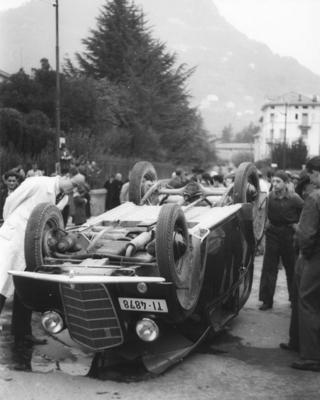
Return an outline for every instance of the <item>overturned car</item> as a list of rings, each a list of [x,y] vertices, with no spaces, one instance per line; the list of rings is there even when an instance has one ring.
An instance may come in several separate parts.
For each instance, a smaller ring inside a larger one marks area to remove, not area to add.
[[[129,201],[92,219],[83,225],[65,229],[60,211],[53,205],[42,203],[35,208],[28,222],[25,238],[26,271],[21,272],[11,271],[17,293],[27,307],[42,313],[42,325],[52,336],[66,328],[74,341],[97,354],[108,364],[108,359],[114,360],[114,353],[124,359],[140,358],[148,370],[159,373],[188,354],[209,332],[220,331],[230,319],[235,317],[248,299],[252,287],[255,250],[263,234],[266,217],[265,209],[266,195],[260,192],[259,181],[256,169],[252,163],[242,163],[237,170],[234,182],[229,188],[206,187],[194,180],[177,189],[169,188],[167,179],[158,180],[156,171],[150,162],[140,161],[133,167],[129,187]]]

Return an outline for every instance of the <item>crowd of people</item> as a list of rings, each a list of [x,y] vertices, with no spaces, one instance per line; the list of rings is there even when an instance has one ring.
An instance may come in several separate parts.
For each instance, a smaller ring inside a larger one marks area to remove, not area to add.
[[[267,193],[267,223],[265,229],[264,245],[262,246],[263,262],[260,280],[259,299],[262,303],[259,307],[260,311],[272,310],[277,278],[279,269],[284,268],[288,291],[288,298],[291,304],[292,312],[289,333],[289,342],[280,344],[281,349],[296,351],[300,353],[300,359],[292,364],[293,368],[305,370],[320,371],[320,250],[320,189],[320,157],[315,157],[308,162],[305,169],[299,174],[295,174],[281,170],[267,172],[265,176],[259,171],[260,190]],[[191,181],[196,181],[206,186],[219,187],[228,187],[234,180],[235,175],[232,171],[224,175],[217,173],[210,174],[199,168],[194,168],[191,174],[187,174],[182,168],[177,167],[167,185],[172,188],[181,188]],[[128,192],[128,181],[124,186],[121,181],[121,174],[117,174],[106,182],[105,187],[109,194],[106,203],[106,211],[128,200],[121,192]]]
[[[263,304],[258,308],[262,311],[271,310],[273,306],[273,301],[279,269],[283,266],[285,270],[288,290],[288,297],[291,304],[291,317],[289,331],[289,342],[280,344],[281,349],[297,352],[299,356],[298,360],[292,363],[291,367],[295,369],[320,372],[320,189],[320,157],[314,157],[307,162],[306,167],[299,175],[294,175],[287,171],[277,170],[271,178],[267,207],[267,222],[265,230],[265,244],[262,271],[260,279],[259,299]]]
[[[285,350],[296,351],[301,357],[292,364],[293,368],[305,370],[320,371],[320,192],[320,157],[315,157],[307,162],[305,170],[298,175],[292,174],[288,171],[278,170],[265,176],[259,171],[260,190],[267,193],[267,222],[265,230],[265,242],[263,246],[263,260],[259,292],[259,300],[263,303],[258,307],[262,311],[272,310],[279,268],[285,270],[288,292],[288,298],[291,303],[291,317],[288,343],[281,343],[280,347]],[[2,223],[0,230],[0,314],[7,298],[14,294],[12,321],[12,332],[17,346],[28,344],[33,345],[46,343],[45,339],[34,337],[31,328],[31,312],[20,301],[14,290],[12,280],[7,274],[7,270],[25,270],[24,249],[24,237],[27,221],[35,205],[44,202],[55,203],[62,212],[65,225],[71,222],[76,225],[82,225],[90,216],[90,198],[88,180],[89,163],[84,159],[68,163],[68,170],[63,169],[63,174],[47,177],[35,162],[26,174],[21,165],[11,169],[2,176],[2,184],[0,190],[0,216]],[[232,171],[224,175],[217,173],[210,174],[199,168],[194,168],[189,175],[181,168],[177,168],[168,183],[168,187],[181,188],[191,181],[196,181],[206,186],[219,187],[227,187],[233,182],[235,175]],[[105,206],[106,211],[128,201],[130,172],[127,181],[123,183],[121,173],[117,173],[106,180],[104,186],[107,191]],[[98,170],[97,164],[93,162],[89,166],[91,171]],[[69,161],[73,159],[66,155]]]
[[[68,169],[61,169],[61,176],[73,178],[75,177],[78,181],[78,185],[74,188],[73,192],[64,197],[60,205],[64,220],[65,225],[70,224],[81,225],[91,216],[90,209],[90,186],[88,182],[88,175],[81,170],[80,164],[69,164]],[[25,171],[21,165],[12,168],[3,174],[0,184],[0,223],[3,219],[3,211],[6,199],[21,183],[32,178],[46,176],[44,170],[39,169],[37,163],[33,163],[30,169],[29,168],[25,174]]]

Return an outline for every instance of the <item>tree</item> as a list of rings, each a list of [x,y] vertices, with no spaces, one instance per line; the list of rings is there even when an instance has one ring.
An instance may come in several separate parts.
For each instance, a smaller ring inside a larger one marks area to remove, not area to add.
[[[55,71],[52,71],[47,59],[43,57],[40,62],[42,67],[32,69],[32,76],[25,73],[23,69],[20,69],[16,74],[12,74],[8,80],[1,83],[0,86],[0,104],[6,108],[13,108],[23,113],[28,113],[34,110],[39,110],[46,114],[49,118],[52,124],[55,119],[55,87],[56,75]]]
[[[50,127],[50,123],[49,119],[43,112],[39,111],[33,111],[28,114],[24,115],[23,127],[24,131],[23,142],[21,152],[28,154],[33,158],[39,154],[47,147],[53,147],[55,139],[55,136],[52,129]]]
[[[1,107],[15,109],[23,113],[27,113],[36,108],[35,104],[36,102],[37,91],[37,87],[35,83],[31,77],[21,68],[17,73],[11,75],[9,79],[4,81],[0,85],[0,101]]]
[[[253,154],[250,152],[236,152],[232,157],[232,163],[237,167],[243,162],[253,162],[254,160]]]
[[[86,74],[99,79],[107,77],[111,82],[126,82],[129,74],[136,69],[135,64],[139,63],[140,54],[133,51],[147,46],[151,39],[145,29],[144,17],[134,4],[129,4],[128,0],[114,0],[108,1],[102,7],[101,13],[97,20],[97,29],[90,30],[91,36],[82,41],[86,48],[86,51],[82,55],[77,52],[76,56],[79,62],[81,68]]]
[[[37,89],[37,95],[35,99],[35,103],[33,109],[40,110],[47,115],[53,125],[55,120],[56,106],[55,100],[56,86],[56,71],[52,70],[47,58],[42,58],[40,61],[40,68],[32,68],[33,76],[33,80],[35,85]],[[63,82],[63,76],[61,73],[60,80],[62,86]]]
[[[10,145],[20,151],[23,145],[23,139],[24,134],[23,125],[23,114],[13,108],[0,108],[0,133],[1,131],[0,140],[0,144],[4,147],[8,147]]]
[[[188,138],[194,136],[201,136],[204,143],[206,139],[201,120],[196,112],[189,106],[189,94],[186,89],[186,83],[193,70],[187,69],[185,65],[176,66],[176,56],[167,52],[164,44],[152,38],[150,31],[146,25],[143,12],[132,3],[127,0],[114,0],[106,2],[97,21],[97,28],[91,31],[90,36],[82,41],[86,49],[82,54],[76,54],[80,69],[76,69],[69,60],[66,64],[71,75],[77,76],[81,73],[88,77],[96,79],[105,79],[111,86],[111,90],[106,89],[105,99],[112,111],[111,119],[113,126],[110,144],[114,151],[131,156],[149,156],[160,159],[170,157],[173,153],[179,157],[183,157],[181,144],[184,135],[184,149],[188,144]],[[199,123],[194,123],[197,118]]]
[[[227,142],[225,143],[231,142],[233,135],[233,129],[231,124],[225,126],[222,131],[222,135],[221,138],[222,142]]]
[[[28,155],[32,157],[38,154],[52,142],[54,137],[50,128],[50,123],[48,117],[40,111],[33,111],[27,114],[24,114],[14,109],[6,108],[2,108],[0,111],[0,130],[1,132],[0,145],[5,148],[15,149],[17,153]]]
[[[235,139],[234,140],[235,142],[252,143],[254,142],[254,137],[259,130],[260,128],[251,122],[248,126],[245,127],[239,132],[235,135]]]
[[[297,169],[301,169],[303,164],[305,164],[307,159],[308,153],[307,147],[302,138],[299,138],[297,141],[292,144],[290,154],[290,158],[291,168]]]
[[[273,162],[278,164],[279,167],[285,169],[287,168],[300,169],[303,164],[305,164],[308,152],[305,144],[302,138],[300,138],[290,146],[286,143],[279,143],[274,146],[272,150],[272,155],[271,157]],[[282,165],[285,157],[286,162],[286,165]],[[284,157],[284,151],[286,153]]]

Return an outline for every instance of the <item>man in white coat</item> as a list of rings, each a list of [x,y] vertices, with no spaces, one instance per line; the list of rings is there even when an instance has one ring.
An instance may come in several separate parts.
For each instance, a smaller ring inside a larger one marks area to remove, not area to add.
[[[4,222],[0,229],[0,313],[7,298],[13,294],[14,288],[12,277],[8,273],[9,270],[18,270],[22,271],[26,268],[24,246],[24,240],[27,223],[32,211],[36,205],[45,202],[56,204],[56,199],[59,193],[70,193],[73,189],[79,183],[77,179],[59,176],[51,177],[42,176],[38,177],[27,178],[18,188],[7,197],[4,207],[3,214]],[[22,318],[25,322],[24,332],[17,332],[13,325],[12,330],[16,340],[20,342],[28,342],[31,344],[44,344],[45,342],[34,337],[31,333],[31,311],[26,309],[15,294],[13,308],[13,321]],[[19,318],[14,315],[18,312]],[[23,314],[25,310],[25,318],[23,318]]]

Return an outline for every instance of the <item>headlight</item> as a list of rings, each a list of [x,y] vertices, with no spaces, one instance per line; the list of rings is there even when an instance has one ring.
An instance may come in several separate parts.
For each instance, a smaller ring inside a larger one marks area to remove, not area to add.
[[[159,336],[159,328],[158,326],[152,319],[148,318],[142,318],[144,319],[138,321],[136,325],[136,332],[139,338],[144,341],[149,342],[156,340]]]
[[[137,289],[139,293],[145,294],[147,292],[148,288],[146,283],[144,282],[139,282],[137,285]]]
[[[41,321],[43,327],[48,333],[52,334],[56,334],[60,332],[64,329],[64,323],[63,319],[60,314],[54,311],[46,311],[46,312],[42,314]]]

